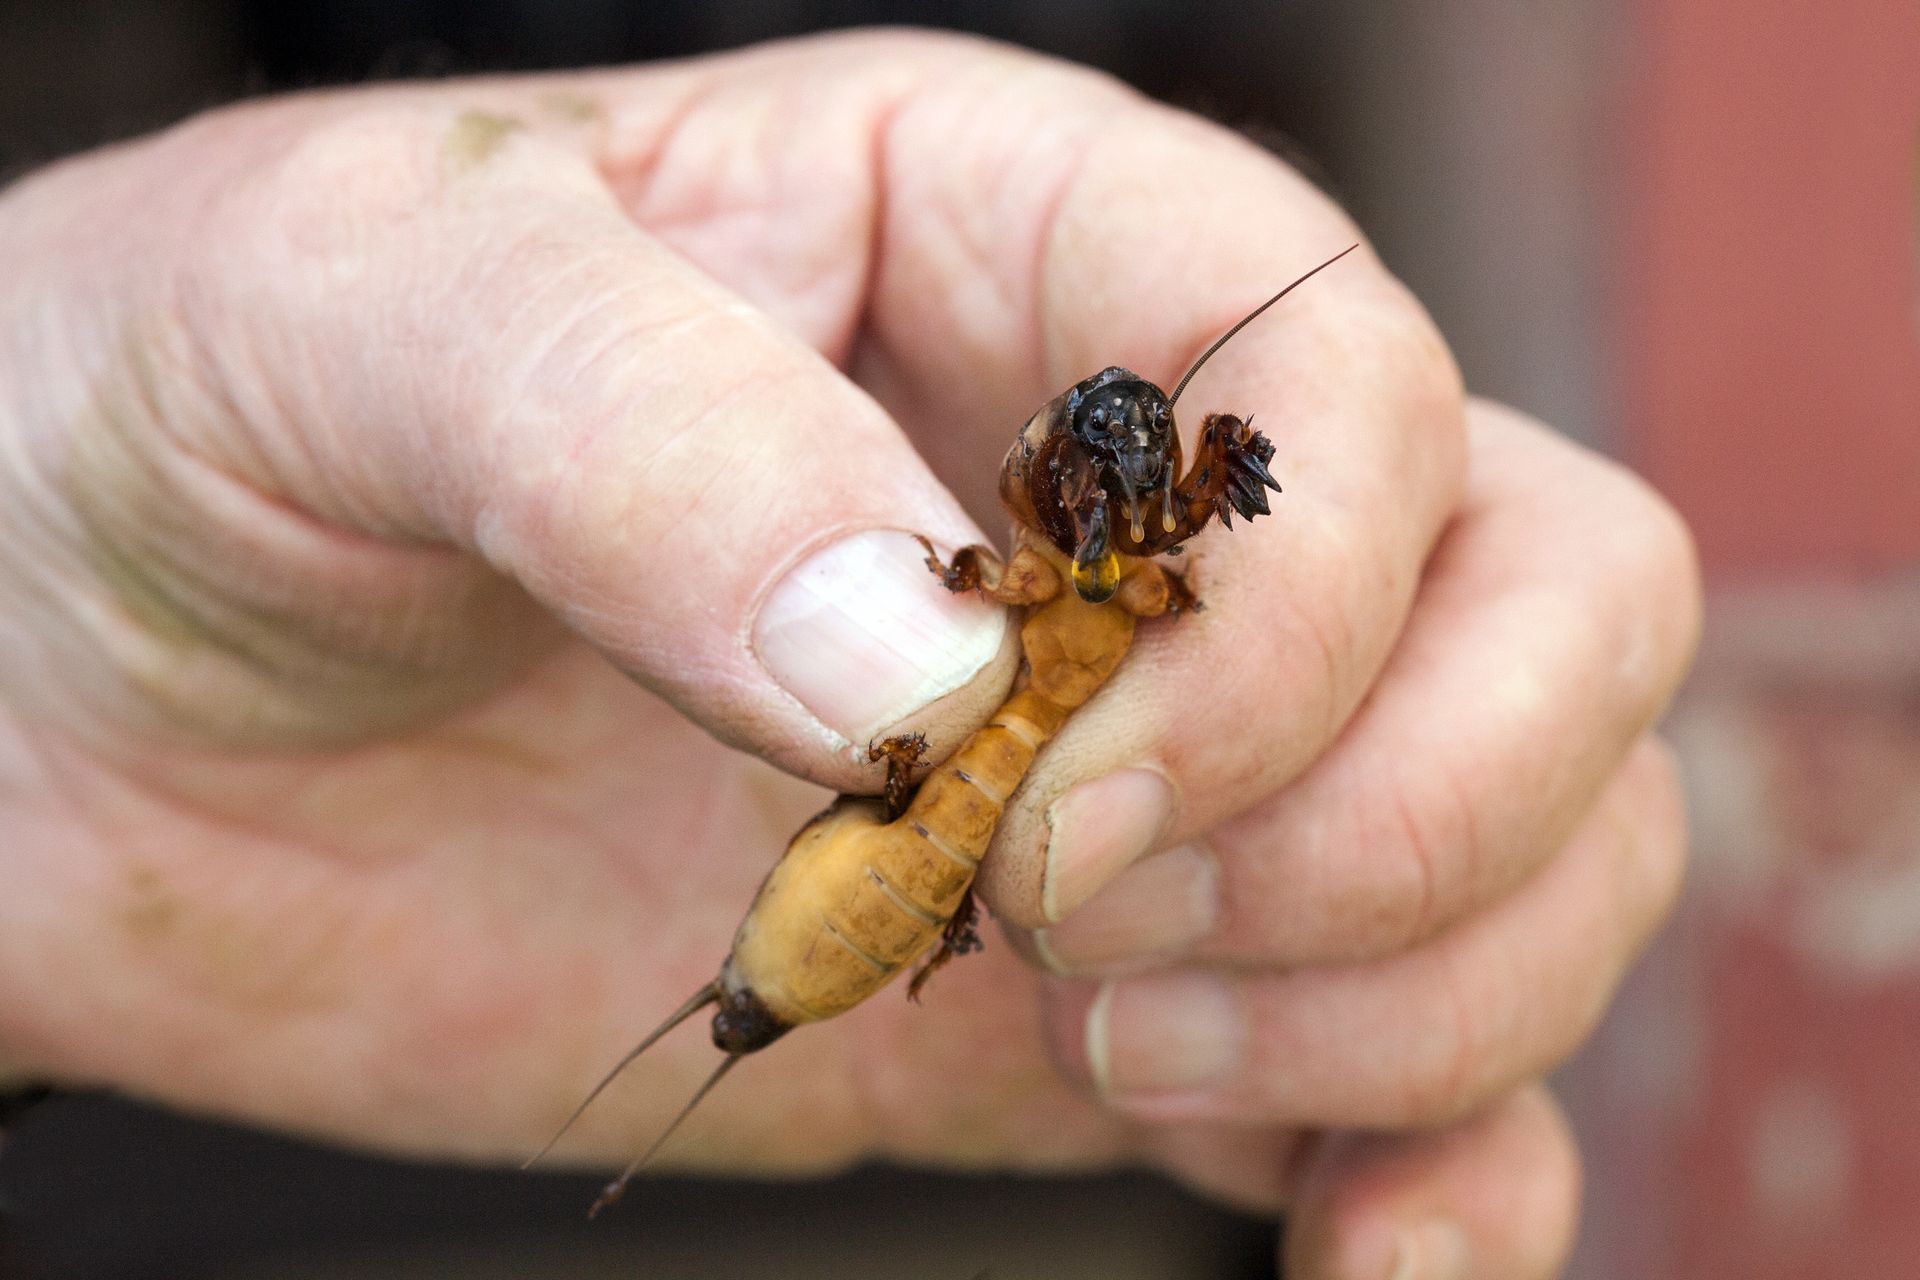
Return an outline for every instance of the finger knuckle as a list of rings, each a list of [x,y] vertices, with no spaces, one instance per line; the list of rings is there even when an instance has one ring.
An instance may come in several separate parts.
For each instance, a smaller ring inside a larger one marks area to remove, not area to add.
[[[1061,84],[1102,85],[1131,94],[1122,81],[1108,73],[1014,44],[974,33],[913,28],[878,28],[837,38],[838,47],[863,66],[878,58],[919,68],[922,83],[933,87],[945,83],[949,76],[979,71],[992,75],[1016,74],[1027,79],[1029,88],[1045,92]]]
[[[1664,920],[1677,901],[1684,884],[1687,848],[1687,819],[1681,767],[1673,747],[1658,735],[1648,734],[1637,744],[1626,767],[1639,792],[1642,811],[1638,820],[1633,856],[1637,865],[1634,939],[1643,940]]]
[[[1395,478],[1405,492],[1431,493],[1450,512],[1465,488],[1467,469],[1466,393],[1460,365],[1428,312],[1405,286],[1382,270],[1373,274],[1364,287],[1349,289],[1349,302],[1340,323],[1343,343],[1352,349],[1351,363],[1419,446],[1401,451],[1402,466],[1422,468],[1426,474]]]
[[[1438,988],[1428,1006],[1420,1011],[1421,1049],[1407,1074],[1397,1114],[1386,1118],[1389,1123],[1425,1128],[1449,1125],[1476,1110],[1500,1085],[1489,1078],[1488,1032],[1484,1015],[1475,1005],[1463,980],[1450,975]]]
[[[1434,419],[1457,422],[1464,438],[1465,389],[1463,375],[1455,357],[1428,312],[1405,286],[1383,273],[1381,287],[1368,313],[1368,327],[1378,344],[1378,359],[1383,367],[1395,374],[1395,383],[1406,404]]]
[[[1384,827],[1363,841],[1380,849],[1379,863],[1388,879],[1381,889],[1376,931],[1368,944],[1370,956],[1401,950],[1434,935],[1462,911],[1476,840],[1472,809],[1444,763],[1433,762],[1419,774],[1426,784],[1418,787],[1408,780],[1396,780],[1380,812]]]
[[[429,113],[419,103],[350,96],[295,124],[292,129],[261,139],[266,161],[256,169],[256,185],[284,201],[290,192],[311,198],[341,199],[384,193],[392,197],[396,180],[407,190],[417,189],[420,179],[420,160],[430,129]]]
[[[1627,482],[1629,514],[1622,522],[1629,534],[1625,544],[1630,566],[1660,597],[1691,603],[1700,595],[1700,573],[1697,549],[1690,529],[1674,506],[1643,480],[1629,475]]]
[[[1392,552],[1346,507],[1304,503],[1293,509],[1289,556],[1301,581],[1325,585],[1323,589],[1275,601],[1274,624],[1260,634],[1265,646],[1262,661],[1273,671],[1290,673],[1289,686],[1317,693],[1317,705],[1298,709],[1298,723],[1316,726],[1314,741],[1323,746],[1331,742],[1358,707],[1390,654],[1411,603],[1412,585],[1397,580]],[[1234,596],[1237,588],[1258,590],[1253,578],[1264,566],[1250,559],[1221,568],[1219,594]]]
[[[401,225],[431,198],[432,173],[421,111],[351,95],[319,108],[255,112],[221,124],[229,135],[216,143],[230,159],[225,166],[231,176],[213,184],[205,216],[198,220],[198,251],[187,256],[213,279],[282,278],[290,267],[319,262],[357,264],[385,227]]]
[[[1620,650],[1634,689],[1651,714],[1663,706],[1690,664],[1699,640],[1702,610],[1701,570],[1692,533],[1675,508],[1645,482],[1627,472],[1618,472],[1617,513],[1611,523],[1611,574],[1628,607],[1624,612],[1633,630]]]

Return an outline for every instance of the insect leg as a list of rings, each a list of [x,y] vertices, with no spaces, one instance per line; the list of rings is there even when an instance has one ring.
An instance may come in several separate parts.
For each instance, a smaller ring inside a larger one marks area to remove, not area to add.
[[[1268,467],[1275,451],[1271,442],[1248,422],[1230,414],[1209,414],[1204,420],[1193,463],[1178,487],[1178,498],[1188,511],[1188,535],[1197,532],[1213,514],[1229,527],[1234,513],[1248,520],[1271,511],[1263,489],[1280,490]]]
[[[974,545],[956,551],[951,565],[942,563],[929,540],[915,535],[927,552],[925,563],[950,591],[958,593],[976,589],[988,599],[1007,605],[1034,605],[1053,598],[1060,589],[1059,573],[1040,555],[1027,547],[1020,548],[1009,563],[1002,564],[990,548]]]
[[[1166,579],[1169,596],[1167,611],[1175,615],[1201,612],[1206,607],[1194,591],[1188,581],[1191,570],[1174,570],[1163,565],[1158,567]]]
[[[868,762],[877,762],[883,759],[887,762],[887,774],[883,792],[886,809],[886,821],[891,822],[905,812],[914,790],[913,774],[929,747],[925,734],[917,732],[890,737],[877,743],[869,743]]]
[[[975,953],[985,946],[978,933],[979,906],[971,885],[963,896],[954,914],[944,928],[939,942],[923,964],[914,973],[909,983],[908,998],[917,1003],[921,989],[934,973],[955,957]]]

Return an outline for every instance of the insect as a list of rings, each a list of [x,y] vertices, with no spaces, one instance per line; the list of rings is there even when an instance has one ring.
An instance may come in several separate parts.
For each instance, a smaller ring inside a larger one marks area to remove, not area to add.
[[[972,885],[1007,800],[1021,783],[1037,753],[1105,682],[1126,654],[1138,620],[1199,607],[1182,579],[1150,558],[1179,549],[1215,517],[1268,515],[1273,445],[1238,416],[1211,413],[1203,420],[1193,462],[1183,476],[1173,406],[1197,370],[1234,335],[1299,285],[1353,251],[1355,244],[1302,275],[1231,327],[1194,362],[1169,394],[1125,368],[1105,368],[1043,405],[1021,429],[1003,464],[999,492],[1015,523],[1013,555],[1002,564],[987,547],[965,547],[944,564],[926,540],[927,564],[952,592],[972,591],[1022,609],[1023,669],[1008,700],[949,757],[914,784],[925,742],[915,734],[870,745],[869,759],[887,764],[882,797],[842,796],[800,830],[760,888],[717,975],[619,1060],[528,1165],[543,1157],[624,1069],[680,1022],[712,1005],[711,1038],[725,1056],[662,1134],[599,1194],[590,1217],[618,1200],[630,1181],[731,1067],[801,1025],[833,1017],[861,1003],[931,950],[909,985],[912,997],[945,962],[978,947]]]

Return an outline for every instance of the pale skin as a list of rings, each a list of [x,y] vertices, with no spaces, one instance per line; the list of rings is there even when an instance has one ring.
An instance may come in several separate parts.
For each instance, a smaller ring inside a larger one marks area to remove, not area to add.
[[[1109,363],[1165,381],[1271,289],[1361,236],[1328,200],[1256,147],[1088,73],[967,39],[865,33],[656,68],[312,95],[233,108],[30,176],[0,198],[0,1075],[106,1084],[178,1105],[393,1151],[511,1161],[527,1155],[636,1036],[711,976],[766,866],[829,789],[877,790],[879,770],[778,687],[754,655],[753,611],[794,563],[852,530],[909,529],[956,548],[1002,526],[991,487],[1011,435],[1044,400]],[[1188,558],[1205,613],[1148,623],[1112,682],[1070,720],[1010,805],[980,889],[1013,940],[945,968],[913,1007],[895,989],[744,1062],[662,1157],[668,1167],[822,1172],[871,1155],[963,1168],[1156,1166],[1232,1203],[1290,1210],[1289,1276],[1533,1278],[1556,1274],[1577,1218],[1578,1158],[1541,1078],[1584,1038],[1677,890],[1684,837],[1670,758],[1650,731],[1694,648],[1699,592],[1685,530],[1638,480],[1506,409],[1465,399],[1446,347],[1408,293],[1363,249],[1223,349],[1178,408],[1252,413],[1276,443],[1274,516],[1197,540]],[[1047,871],[1048,810],[1074,786],[1129,767],[1160,775],[1176,800],[1148,858],[1066,882]],[[620,1164],[716,1060],[702,1034],[675,1035],[571,1134],[561,1158]],[[1003,654],[924,717],[946,748],[988,713],[1012,675]],[[1205,1005],[1238,1026],[1204,1083],[1142,1088],[1193,1066],[1181,1018]],[[1101,908],[1162,884],[1212,895],[1199,924]]]

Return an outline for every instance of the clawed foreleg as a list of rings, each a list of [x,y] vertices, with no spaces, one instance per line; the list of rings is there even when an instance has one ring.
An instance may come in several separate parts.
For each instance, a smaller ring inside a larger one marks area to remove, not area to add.
[[[1249,520],[1271,512],[1263,489],[1281,490],[1268,468],[1275,451],[1272,442],[1246,422],[1231,414],[1209,414],[1204,421],[1192,466],[1178,488],[1178,498],[1186,507],[1195,532],[1209,515],[1217,514],[1229,528],[1233,513]]]

